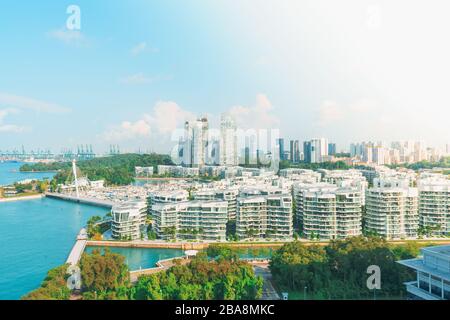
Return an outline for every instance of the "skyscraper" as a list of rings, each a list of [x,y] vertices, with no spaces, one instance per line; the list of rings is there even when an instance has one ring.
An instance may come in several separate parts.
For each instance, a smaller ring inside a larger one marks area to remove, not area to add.
[[[279,147],[279,159],[282,160],[286,160],[284,159],[285,153],[284,144],[284,140],[283,138],[279,138],[278,140],[277,138],[277,143]]]
[[[294,163],[298,163],[300,160],[300,156],[299,141],[297,140],[291,140],[290,143],[290,160]]]
[[[304,162],[309,163],[311,163],[311,142],[309,141],[305,141],[303,145]]]
[[[187,166],[197,167],[205,165],[208,158],[209,158],[208,147],[208,121],[206,117],[204,117],[191,122],[185,121],[185,132],[184,137],[180,143],[181,147],[179,153],[182,159],[182,163]]]
[[[334,143],[329,143],[328,146],[328,155],[332,156],[336,155],[336,144]]]
[[[324,157],[328,155],[328,140],[324,138],[319,138],[317,139],[313,139],[309,142],[309,147],[310,157],[308,162],[313,163],[320,163],[324,161]],[[306,158],[306,152],[305,154],[305,160]]]
[[[219,154],[220,152],[220,165],[229,166],[234,166],[238,165],[238,153],[237,148],[236,123],[234,117],[227,113],[221,115],[220,141]]]

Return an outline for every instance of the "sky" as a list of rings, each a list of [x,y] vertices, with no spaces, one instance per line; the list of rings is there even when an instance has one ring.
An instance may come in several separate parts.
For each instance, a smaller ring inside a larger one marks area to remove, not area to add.
[[[118,144],[123,151],[144,151],[169,152],[174,132],[186,120],[205,115],[215,127],[222,112],[235,114],[240,128],[278,128],[282,137],[301,140],[324,137],[338,144],[338,150],[345,150],[352,141],[386,141],[416,139],[438,147],[450,142],[450,92],[449,88],[450,60],[448,1],[407,1],[345,0],[341,1],[253,0],[230,1],[172,0],[96,0],[46,1],[3,0],[0,14],[0,150],[48,148],[56,152],[82,144],[92,144],[96,152],[108,151],[111,144]],[[80,8],[80,19],[73,20],[73,12],[66,13],[70,4]],[[67,20],[80,22],[80,28],[68,29]]]

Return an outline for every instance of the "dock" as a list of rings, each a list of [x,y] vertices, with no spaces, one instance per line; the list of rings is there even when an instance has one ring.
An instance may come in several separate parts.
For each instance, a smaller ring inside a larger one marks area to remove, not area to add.
[[[111,209],[115,203],[113,201],[81,197],[77,198],[76,196],[72,196],[59,193],[52,193],[49,192],[45,193],[45,197],[52,198],[67,201],[78,203],[91,205],[106,208]]]

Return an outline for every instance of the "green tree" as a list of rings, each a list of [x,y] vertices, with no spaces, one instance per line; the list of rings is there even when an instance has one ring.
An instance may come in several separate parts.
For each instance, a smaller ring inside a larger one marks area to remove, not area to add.
[[[80,262],[81,276],[84,291],[94,292],[101,298],[107,299],[113,296],[122,298],[124,293],[129,285],[129,271],[127,266],[125,263],[125,257],[118,254],[112,253],[107,249],[105,249],[103,254],[101,254],[100,250],[95,250],[90,254],[84,253]]]

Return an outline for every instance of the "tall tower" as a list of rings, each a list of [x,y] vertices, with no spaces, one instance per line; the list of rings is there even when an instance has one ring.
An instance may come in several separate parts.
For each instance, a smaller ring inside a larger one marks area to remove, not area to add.
[[[197,166],[199,167],[205,165],[205,160],[208,154],[208,127],[209,129],[208,121],[206,117],[201,118],[196,120],[192,127],[192,166]]]
[[[236,131],[237,129],[235,120],[233,116],[228,113],[221,114],[220,142],[219,150],[220,156],[220,165],[229,166],[234,166],[238,165],[238,161],[237,140]]]

